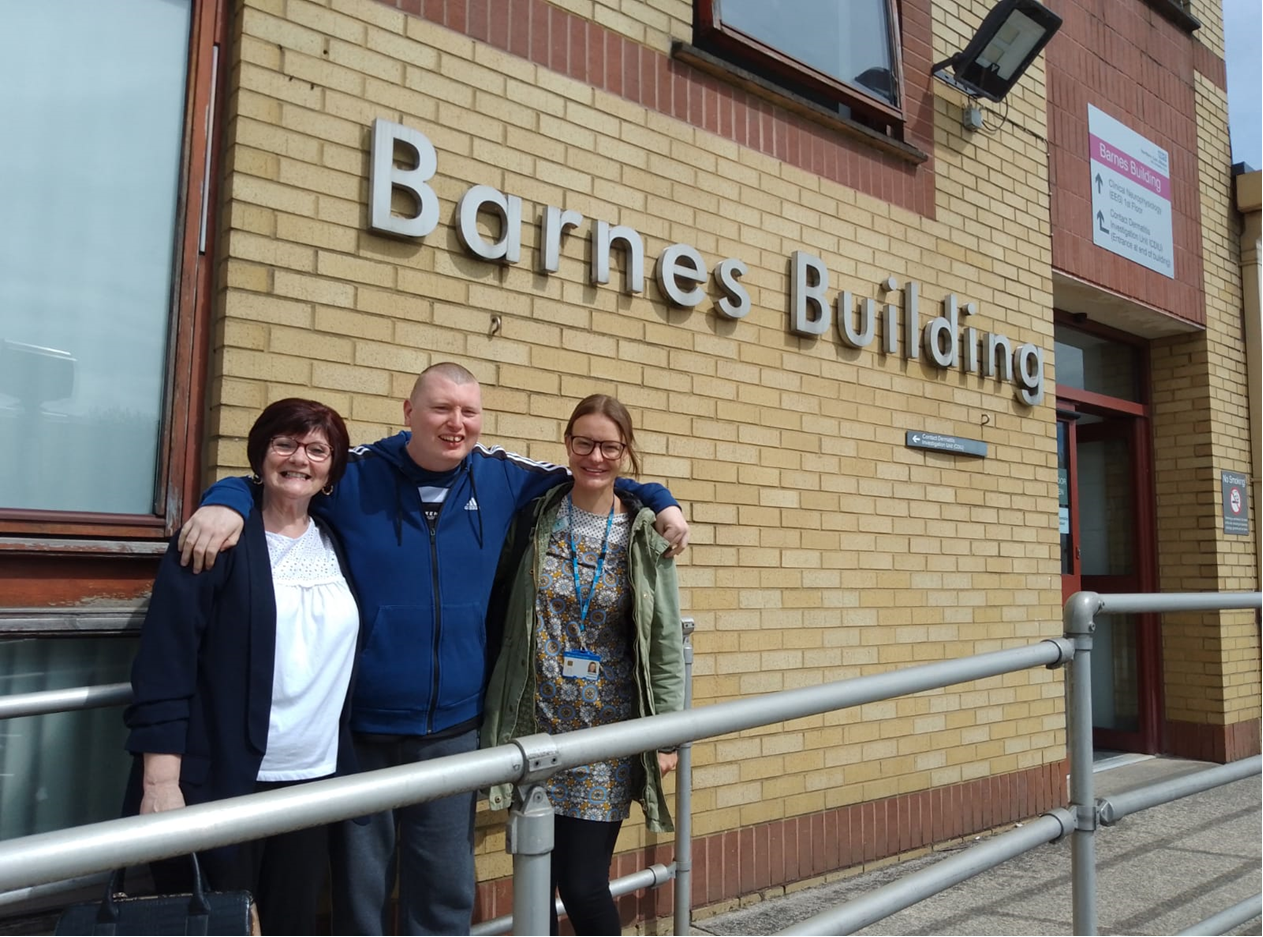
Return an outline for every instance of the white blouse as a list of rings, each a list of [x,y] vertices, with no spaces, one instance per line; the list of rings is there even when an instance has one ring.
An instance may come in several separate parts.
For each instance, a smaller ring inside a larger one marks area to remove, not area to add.
[[[317,778],[333,774],[336,769],[340,718],[349,685],[359,626],[358,609],[329,539],[312,520],[306,532],[296,539],[267,531],[276,605],[276,643],[271,712],[266,750],[257,780],[271,782]]]

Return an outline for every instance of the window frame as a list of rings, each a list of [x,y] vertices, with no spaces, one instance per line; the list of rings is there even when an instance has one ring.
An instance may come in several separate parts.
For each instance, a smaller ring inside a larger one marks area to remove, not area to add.
[[[198,494],[210,312],[215,196],[216,140],[222,97],[216,90],[225,80],[224,56],[227,8],[223,0],[192,0],[176,213],[172,234],[175,241],[168,323],[169,327],[152,513],[139,514],[0,508],[0,554],[45,552],[49,539],[83,540],[73,552],[117,553],[118,543],[93,545],[91,538],[130,541],[166,540],[178,526],[185,504]]]
[[[756,38],[724,24],[720,14],[723,0],[694,0],[695,43],[701,48],[715,52],[743,67],[751,67],[761,73],[826,94],[836,96],[839,103],[848,106],[855,116],[901,128],[905,121],[903,107],[905,93],[899,0],[869,0],[886,4],[891,56],[891,69],[894,79],[897,104],[892,104],[827,74]]]

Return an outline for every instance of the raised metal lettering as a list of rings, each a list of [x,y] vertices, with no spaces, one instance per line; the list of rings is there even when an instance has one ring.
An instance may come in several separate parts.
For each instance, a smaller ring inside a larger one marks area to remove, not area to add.
[[[395,237],[423,237],[432,232],[438,223],[439,205],[436,193],[426,183],[437,171],[437,158],[433,146],[423,133],[380,118],[373,121],[370,163],[369,229],[378,233]],[[417,213],[412,216],[394,215],[391,210],[392,193],[396,187],[405,191],[417,202]],[[401,168],[394,165],[396,143],[411,151],[413,168]]]

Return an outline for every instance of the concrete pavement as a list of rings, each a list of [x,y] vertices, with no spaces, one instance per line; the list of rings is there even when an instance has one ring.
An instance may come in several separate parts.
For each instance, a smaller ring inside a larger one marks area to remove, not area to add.
[[[1257,776],[1132,815],[1097,833],[1097,910],[1101,934],[1152,935],[1177,933],[1261,891],[1261,780]],[[1051,935],[1072,933],[1070,837],[1044,845],[855,933],[879,935]],[[889,865],[816,887],[749,903],[746,907],[693,921],[693,935],[771,934],[842,902],[855,898],[968,846],[960,843],[898,864]],[[1121,756],[1099,760],[1095,780],[1097,797],[1212,766],[1204,763],[1163,757]],[[1260,935],[1259,917],[1228,933]]]

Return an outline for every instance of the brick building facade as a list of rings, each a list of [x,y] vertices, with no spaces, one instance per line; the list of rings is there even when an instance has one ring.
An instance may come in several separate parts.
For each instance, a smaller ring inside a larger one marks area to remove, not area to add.
[[[1258,590],[1257,516],[1246,502],[1247,535],[1226,531],[1222,473],[1257,476],[1248,429],[1247,365],[1239,241],[1230,167],[1220,8],[1208,0],[1054,0],[1064,27],[1003,103],[986,106],[981,132],[962,128],[965,95],[931,78],[931,65],[964,47],[990,5],[979,0],[898,0],[895,105],[862,91],[839,113],[778,70],[707,40],[690,0],[244,0],[194,4],[181,212],[186,241],[175,293],[185,342],[169,384],[171,495],[149,532],[29,510],[0,512],[7,553],[0,588],[0,632],[19,636],[134,629],[159,549],[203,481],[244,469],[246,431],[266,402],[295,393],[338,408],[358,441],[396,432],[415,373],[437,360],[459,360],[483,381],[487,440],[541,459],[561,460],[561,427],[579,397],[609,391],[632,407],[648,478],[668,483],[693,523],[692,545],[681,563],[682,605],[697,622],[696,705],[1010,647],[1060,633],[1062,600],[1072,591]],[[1037,670],[705,742],[694,746],[694,905],[699,908],[1016,821],[1065,801],[1064,709],[1060,674]],[[1252,612],[1116,621],[1098,690],[1111,700],[1101,744],[1226,761],[1259,751],[1259,630]],[[1164,274],[1097,242],[1092,139],[1118,125],[1169,155]],[[374,121],[422,134],[436,163],[418,199],[394,188],[394,218],[437,204],[437,221],[424,236],[390,237],[372,229],[370,183]],[[504,914],[510,894],[501,815],[479,814],[481,915]],[[462,229],[458,204],[477,185],[520,200],[520,228],[482,210]],[[670,856],[670,840],[646,835],[633,817],[619,844],[627,871]],[[910,445],[914,433],[983,442],[985,458]],[[626,921],[671,912],[667,893],[628,901]],[[705,268],[663,275],[671,245],[691,247]],[[484,260],[476,251],[520,236],[520,259]],[[550,245],[549,207],[582,216]],[[208,188],[205,240],[194,250],[200,178]]]

